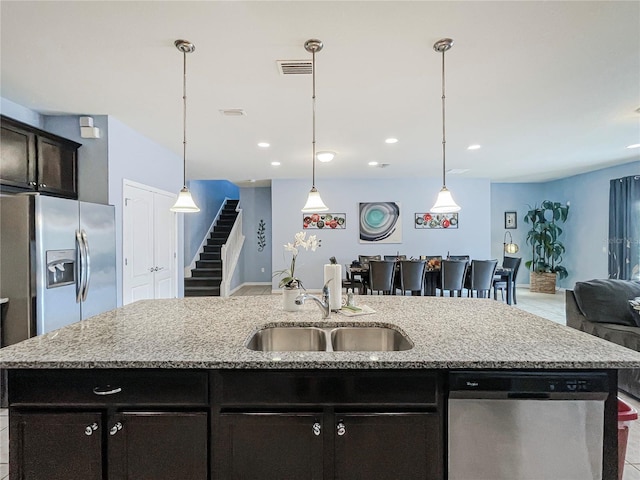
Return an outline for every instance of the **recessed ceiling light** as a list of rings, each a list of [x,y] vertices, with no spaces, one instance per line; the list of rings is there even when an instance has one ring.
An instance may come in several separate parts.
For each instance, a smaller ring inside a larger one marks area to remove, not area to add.
[[[468,150],[476,150],[481,148],[481,145],[477,144],[472,144],[467,147]]]
[[[640,144],[633,144],[626,147],[628,149],[640,148]]]
[[[394,144],[398,142],[398,139],[396,138],[387,138],[386,140],[385,138],[385,143],[390,144]]]
[[[278,161],[275,161],[271,162],[271,165],[274,166],[280,166],[281,164],[282,163]]]
[[[332,161],[335,157],[335,152],[329,151],[321,151],[316,154],[316,157],[319,161],[324,163]]]
[[[368,165],[371,166],[377,166],[378,164],[378,162],[376,161],[372,161],[368,162]]]
[[[259,142],[257,145],[262,148],[267,148],[271,145],[269,143],[265,142]]]

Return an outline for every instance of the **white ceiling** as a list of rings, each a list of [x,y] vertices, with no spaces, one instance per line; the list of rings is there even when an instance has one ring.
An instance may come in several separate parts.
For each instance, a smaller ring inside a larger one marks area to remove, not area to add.
[[[187,178],[241,180],[311,177],[311,76],[280,76],[275,61],[310,59],[302,44],[311,37],[324,41],[324,50],[317,54],[317,150],[335,150],[338,156],[331,164],[317,164],[317,185],[330,178],[437,177],[441,174],[441,56],[431,48],[437,39],[451,36],[456,44],[446,55],[447,137],[447,168],[470,169],[462,177],[486,177],[498,182],[543,181],[640,159],[640,149],[625,149],[628,144],[640,143],[640,22],[640,1],[505,2],[355,1],[255,1],[37,2],[1,1],[1,96],[44,114],[108,114],[182,156],[182,54],[172,45],[175,39],[184,38],[196,44],[196,51],[188,56]],[[219,110],[240,107],[248,114],[243,117],[224,117]],[[391,164],[386,169],[367,167],[369,160]],[[384,144],[386,137],[398,137],[397,145]],[[481,143],[482,149],[468,152],[467,145]],[[258,148],[259,141],[270,142],[270,149]],[[275,169],[269,162],[277,160],[283,164]]]

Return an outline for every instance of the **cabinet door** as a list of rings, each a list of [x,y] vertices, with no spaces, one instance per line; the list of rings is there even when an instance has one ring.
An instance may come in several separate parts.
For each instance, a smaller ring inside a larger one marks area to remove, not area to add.
[[[35,166],[36,162],[35,147],[35,134],[3,120],[0,133],[0,183],[3,185],[25,189],[35,190],[36,186],[35,178],[36,178]]]
[[[298,480],[321,480],[323,476],[323,439],[321,414],[306,413],[294,414],[239,414],[220,414],[218,455],[215,459],[214,476],[220,480],[281,480],[285,479]]]
[[[386,414],[350,414],[340,415],[336,412],[335,441],[335,479],[353,480],[358,479],[374,480],[405,479],[419,479],[426,480],[443,479],[440,419],[436,414],[408,413]]]
[[[37,140],[38,164],[37,187],[39,191],[63,195],[70,198],[77,198],[77,174],[76,170],[77,164],[77,148],[73,145],[60,141],[39,136]]]
[[[11,448],[10,452],[11,478],[26,480],[102,480],[102,447],[101,414],[88,412],[78,413],[22,413],[11,411],[10,423]]]
[[[203,412],[122,412],[111,417],[107,423],[108,433],[108,480],[208,480],[208,467],[207,414]]]

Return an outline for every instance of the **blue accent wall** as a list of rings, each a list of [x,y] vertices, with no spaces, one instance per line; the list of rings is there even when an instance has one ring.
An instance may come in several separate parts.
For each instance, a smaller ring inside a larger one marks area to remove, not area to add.
[[[518,229],[508,231],[512,233],[514,242],[521,246],[517,256],[523,257],[523,262],[531,259],[530,247],[525,243],[526,236],[529,226],[522,221],[530,205],[539,205],[544,199],[570,204],[569,218],[563,227],[564,231],[562,239],[566,249],[563,264],[569,273],[568,278],[558,281],[558,286],[565,288],[573,288],[575,282],[608,277],[608,256],[609,184],[611,179],[632,175],[640,175],[640,160],[626,164],[602,169],[553,181],[540,183],[495,183],[491,185],[492,237],[492,254],[501,259],[504,234],[504,211],[518,211]],[[529,271],[522,265],[517,281],[520,284],[529,284]]]
[[[323,265],[329,263],[329,258],[334,255],[340,265],[348,264],[360,255],[393,255],[397,253],[415,257],[426,255],[466,254],[476,259],[491,259],[491,185],[488,179],[450,178],[447,185],[457,203],[462,206],[458,229],[415,229],[414,224],[414,214],[428,212],[433,205],[442,184],[438,178],[391,178],[387,179],[324,179],[316,184],[324,202],[329,208],[329,212],[346,214],[346,229],[340,230],[321,229],[309,230],[307,234],[315,234],[322,242],[322,246],[314,252],[302,250],[297,258],[296,273],[309,289],[320,289],[323,284]],[[308,179],[273,179],[272,184],[272,269],[279,270],[288,267],[291,257],[290,253],[284,251],[283,245],[294,240],[294,235],[303,229],[303,216],[300,210],[306,201],[310,187]],[[359,202],[387,202],[399,202],[402,222],[402,243],[374,243],[362,244],[359,240]],[[274,278],[271,287],[277,290],[279,279]]]
[[[233,199],[240,199],[239,187],[229,181],[223,180],[195,180],[187,183],[196,205],[200,208],[200,212],[194,213],[184,214],[184,229],[185,233],[184,246],[184,258],[185,266],[189,265],[197,254],[200,246],[207,235],[212,224],[218,212],[224,203],[226,198]]]
[[[43,129],[43,117],[38,113],[14,102],[0,96],[0,113],[8,117],[22,122],[37,128]]]
[[[243,232],[245,236],[245,240],[241,256],[242,260],[238,267],[242,269],[242,276],[243,282],[252,283],[270,282],[272,277],[271,255],[272,249],[272,228],[271,187],[258,187],[256,188],[240,188],[240,195],[241,205],[243,209]],[[258,251],[258,228],[260,220],[265,221],[265,231],[266,245],[262,251]]]

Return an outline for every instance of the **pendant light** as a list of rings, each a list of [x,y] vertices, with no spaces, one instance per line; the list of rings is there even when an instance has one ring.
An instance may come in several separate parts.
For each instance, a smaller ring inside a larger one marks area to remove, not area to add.
[[[446,157],[445,150],[446,146],[445,131],[445,52],[453,46],[453,40],[449,38],[438,40],[434,45],[434,50],[438,52],[442,53],[442,170],[443,186],[438,194],[436,202],[430,211],[436,213],[454,213],[460,211],[461,207],[454,201],[450,191],[446,188]]]
[[[191,213],[199,212],[200,210],[195,203],[186,185],[186,54],[195,51],[195,45],[188,41],[178,39],[174,43],[177,49],[183,53],[183,187],[180,191],[177,200],[170,210],[174,212]]]
[[[323,44],[320,40],[314,39],[310,39],[305,42],[304,47],[308,52],[312,53],[312,85],[313,89],[312,94],[313,115],[312,119],[312,129],[313,133],[312,140],[312,187],[309,193],[307,201],[301,211],[304,213],[311,213],[327,211],[329,210],[322,200],[318,191],[315,186],[315,172],[316,150],[316,132],[315,107],[316,103],[315,82],[316,67],[315,66],[315,54],[323,49]]]
[[[503,251],[510,254],[514,254],[518,252],[519,250],[519,246],[513,242],[513,239],[511,234],[509,231],[505,231],[505,234],[503,240]],[[507,243],[507,234],[509,236],[509,240]],[[503,256],[504,258],[504,253]]]

